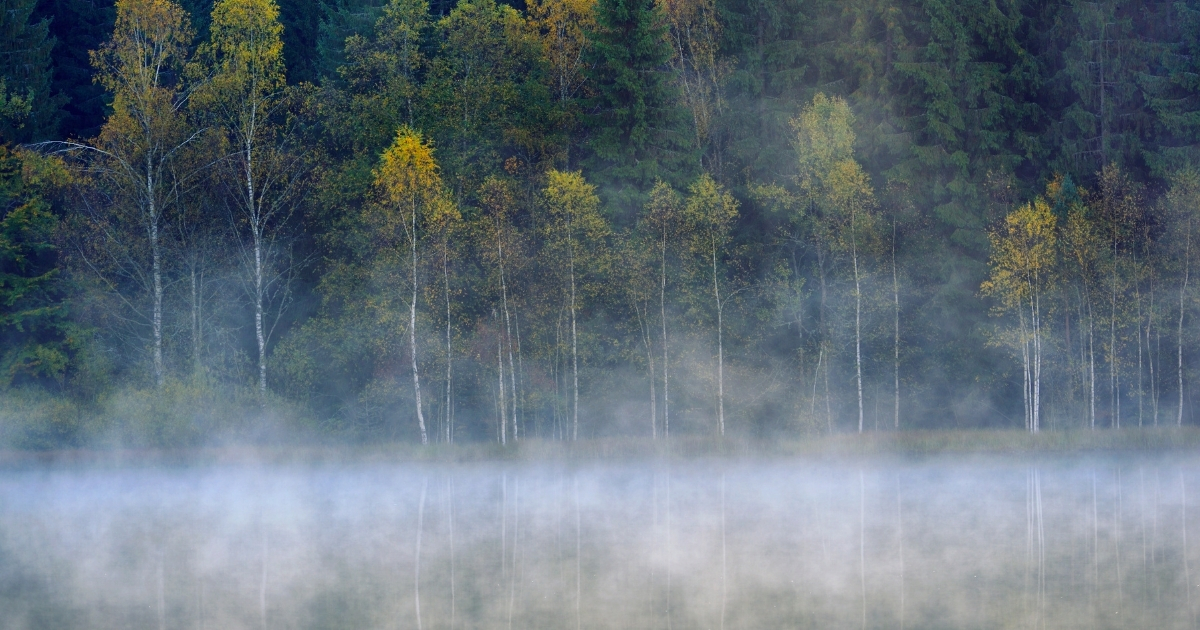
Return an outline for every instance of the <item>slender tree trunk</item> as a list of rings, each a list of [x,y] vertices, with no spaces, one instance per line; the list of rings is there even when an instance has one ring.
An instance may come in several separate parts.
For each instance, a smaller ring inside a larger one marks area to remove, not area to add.
[[[829,382],[829,363],[827,360],[823,373],[825,407],[826,413],[827,427],[829,434],[832,435],[832,417],[831,402]],[[824,350],[824,346],[823,344],[822,350]]]
[[[892,261],[894,316],[894,429],[898,430],[900,417],[900,381],[899,377],[900,363],[899,351],[900,339],[900,310],[898,292],[898,278],[895,255],[896,251],[896,221],[893,219]]]
[[[1087,291],[1085,286],[1085,292],[1088,320],[1088,373],[1089,389],[1090,423],[1091,429],[1095,430],[1096,418],[1096,390],[1094,339],[1094,319],[1090,297],[1090,291]]]
[[[253,142],[255,121],[252,114],[250,131],[247,135],[244,148],[245,170],[245,178],[247,190],[247,208],[254,250],[254,260],[255,332],[258,354],[259,379],[258,384],[260,404],[265,407],[267,388],[266,380],[267,372],[265,353],[266,336],[264,325],[264,304],[265,298],[264,273],[264,229],[262,211],[256,195],[252,168],[253,162]]]
[[[511,390],[511,405],[512,435],[514,442],[518,440],[517,411],[516,373],[513,352],[512,330],[507,298],[506,280],[504,266],[502,242],[502,227],[498,219],[497,224],[497,245],[502,293],[502,305],[505,322],[505,330],[508,343],[509,383]]]
[[[193,374],[199,373],[201,366],[201,351],[202,337],[201,332],[202,310],[203,273],[197,270],[199,264],[196,254],[192,252],[190,266],[191,312],[191,334],[192,368]]]
[[[521,435],[525,435],[527,431],[524,412],[526,403],[525,374],[523,367],[519,318],[519,310],[513,315],[516,344],[516,352],[517,362],[514,374],[517,391],[514,395],[515,404],[514,419],[514,424]],[[535,432],[536,430],[536,415],[535,417]]]
[[[1109,361],[1110,371],[1110,410],[1113,415],[1110,421],[1110,428],[1119,428],[1120,422],[1120,412],[1116,370],[1117,352],[1115,335],[1117,290],[1117,270],[1118,254],[1114,244],[1113,253],[1113,269],[1112,273],[1110,331]]]
[[[448,255],[449,243],[445,242],[443,252],[443,267],[444,291],[446,310],[446,328],[445,332],[446,346],[446,362],[445,411],[446,417],[445,438],[447,443],[452,443],[454,434],[453,425],[452,380],[452,348],[451,325],[451,304],[448,275]]]
[[[556,337],[554,361],[552,366],[555,390],[554,407],[554,418],[556,435],[558,440],[565,440],[565,414],[563,413],[562,394],[562,308],[560,308],[555,330]]]
[[[1150,388],[1153,424],[1157,428],[1159,412],[1158,404],[1159,400],[1159,376],[1156,367],[1159,357],[1159,347],[1151,351],[1154,327],[1155,313],[1157,312],[1155,296],[1155,286],[1153,270],[1150,277],[1150,286],[1149,305],[1146,330],[1147,359],[1150,375]]]
[[[264,320],[265,300],[264,271],[264,245],[260,226],[254,228],[255,284],[255,330],[258,354],[259,381],[258,386],[261,405],[265,406],[267,389],[267,369],[265,355],[266,338]]]
[[[814,376],[812,382],[812,396],[810,400],[810,417],[814,423],[816,423],[815,408],[817,397],[817,385],[824,353],[823,343],[819,348],[818,360],[814,369]],[[831,426],[828,426],[829,432],[832,433]]]
[[[147,199],[149,206],[149,236],[152,259],[153,304],[152,309],[153,367],[156,388],[164,384],[165,374],[163,355],[163,318],[162,303],[163,299],[162,268],[159,228],[160,210],[152,193],[155,186],[149,156],[147,156]]]
[[[1135,274],[1135,295],[1137,316],[1138,342],[1137,346],[1138,358],[1138,377],[1137,382],[1138,396],[1138,427],[1144,426],[1143,418],[1144,408],[1143,402],[1144,396],[1144,387],[1143,378],[1144,374],[1143,353],[1143,322],[1142,303],[1140,291],[1140,280]]]
[[[1184,384],[1183,361],[1183,328],[1185,313],[1185,303],[1190,271],[1190,225],[1191,221],[1190,216],[1187,221],[1185,247],[1184,266],[1184,272],[1180,290],[1180,303],[1177,338],[1177,350],[1178,398],[1177,426],[1182,426],[1182,422],[1184,410]]]
[[[416,305],[418,297],[417,268],[417,247],[416,219],[417,211],[415,197],[412,204],[410,241],[411,247],[411,277],[412,289],[410,305],[409,335],[410,339],[410,353],[416,412],[422,445],[428,445],[428,438],[421,397],[415,330],[416,318]]]
[[[644,314],[642,308],[635,301],[633,305],[638,322],[643,345],[646,351],[649,380],[650,404],[650,422],[652,439],[657,441],[657,405],[656,382],[653,346],[650,330],[651,324],[649,317],[648,308]]]
[[[1022,356],[1022,371],[1023,381],[1022,385],[1024,425],[1026,431],[1032,432],[1032,402],[1031,363],[1029,337],[1023,309],[1023,300],[1021,300],[1019,320],[1020,344]]]
[[[570,232],[572,228],[568,222],[569,263],[570,293],[570,308],[572,355],[573,398],[572,419],[573,424],[572,435],[572,441],[578,440],[579,420],[578,416],[579,406],[578,352],[577,341],[576,308],[576,292],[573,239]]]
[[[716,247],[715,236],[711,244],[714,297],[717,313],[718,359],[718,414],[719,434],[723,437],[725,432],[724,409],[723,364],[723,305],[720,298],[717,268]]]
[[[1040,291],[1038,290],[1039,282],[1035,274],[1034,281],[1034,290],[1031,296],[1032,319],[1034,340],[1033,347],[1033,381],[1031,426],[1034,433],[1040,432],[1040,396],[1042,351],[1040,321]]]
[[[827,288],[825,263],[826,255],[818,242],[817,251],[817,256],[820,291],[820,302],[818,310],[819,320],[819,328],[821,332],[821,345],[822,355],[828,348],[829,336],[827,314]],[[827,427],[830,435],[832,435],[832,418],[828,371],[828,362],[826,362],[825,370],[823,374]]]
[[[498,396],[500,418],[499,419],[499,435],[501,444],[505,445],[507,441],[507,407],[505,393],[504,366],[503,357],[503,337],[497,325],[497,350],[498,372]]]
[[[856,383],[858,410],[858,432],[862,434],[864,427],[864,416],[861,345],[861,292],[859,268],[856,246],[856,234],[852,225],[852,257],[855,286],[855,355]]]
[[[666,267],[666,254],[667,232],[664,224],[661,245],[660,309],[662,333],[663,363],[664,415],[664,439],[669,438],[669,359],[667,325],[665,309]]]

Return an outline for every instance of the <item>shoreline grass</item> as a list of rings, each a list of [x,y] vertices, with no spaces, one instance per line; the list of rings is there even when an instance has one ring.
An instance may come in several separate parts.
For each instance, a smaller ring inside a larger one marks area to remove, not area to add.
[[[557,463],[561,464],[653,460],[681,461],[711,459],[788,459],[807,460],[873,458],[920,458],[956,455],[982,455],[1024,457],[1079,454],[1177,454],[1200,450],[1200,427],[1159,427],[1043,432],[1036,435],[1014,430],[921,430],[828,435],[808,438],[761,440],[688,436],[656,441],[643,438],[602,438],[565,442],[531,439],[505,445],[482,443],[415,445],[410,443],[229,445],[176,449],[87,448],[43,451],[0,450],[0,467],[188,465],[411,463],[445,464],[483,462]]]

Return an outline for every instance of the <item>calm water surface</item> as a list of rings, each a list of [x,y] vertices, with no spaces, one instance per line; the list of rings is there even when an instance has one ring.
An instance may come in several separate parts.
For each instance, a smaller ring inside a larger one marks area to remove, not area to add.
[[[323,628],[509,629],[634,628],[1195,628],[1200,607],[1200,458],[1067,458],[1015,463],[992,459],[897,462],[712,461],[581,465],[226,465],[206,467],[50,468],[0,471],[0,628],[292,629]]]

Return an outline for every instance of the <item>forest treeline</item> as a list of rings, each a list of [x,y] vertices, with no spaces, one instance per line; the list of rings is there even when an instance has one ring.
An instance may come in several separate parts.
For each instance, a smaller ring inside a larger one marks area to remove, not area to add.
[[[1192,386],[1200,360],[1192,223],[1200,209],[1200,8],[1194,2],[827,0],[462,0],[222,0],[4,1],[0,19],[0,442],[33,449],[105,442],[162,446],[269,437],[288,430],[317,439],[435,441],[690,435],[791,436],[822,432],[989,426],[1042,430],[1193,424]]]

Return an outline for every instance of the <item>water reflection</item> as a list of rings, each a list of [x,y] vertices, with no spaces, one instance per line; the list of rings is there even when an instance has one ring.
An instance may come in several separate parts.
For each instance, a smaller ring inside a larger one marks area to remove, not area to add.
[[[1192,461],[1062,459],[1021,465],[992,460],[926,462],[921,464],[699,462],[615,466],[433,466],[387,465],[27,470],[0,472],[0,627],[9,628],[470,628],[935,628],[1196,627],[1189,530],[1197,526],[1186,503],[1200,468]]]

